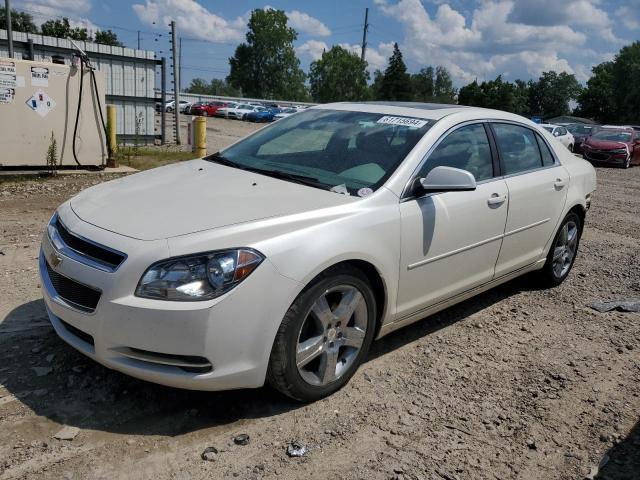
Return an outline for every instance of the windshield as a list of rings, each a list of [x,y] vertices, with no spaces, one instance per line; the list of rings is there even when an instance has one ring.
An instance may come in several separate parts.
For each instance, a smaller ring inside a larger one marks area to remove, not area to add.
[[[553,133],[554,127],[544,126],[543,128],[548,131],[548,132]]]
[[[630,142],[631,138],[631,134],[630,132],[611,130],[601,130],[592,135],[593,139],[609,141]]]
[[[567,126],[568,131],[573,134],[584,135],[589,135],[591,132],[593,128],[592,126],[582,125],[571,125]]]
[[[310,179],[328,189],[337,187],[336,191],[365,195],[380,187],[399,165],[434,122],[429,120],[372,113],[315,109],[311,109],[283,119],[246,139],[209,158],[212,162],[222,158],[228,165],[230,161],[240,168],[282,173]]]

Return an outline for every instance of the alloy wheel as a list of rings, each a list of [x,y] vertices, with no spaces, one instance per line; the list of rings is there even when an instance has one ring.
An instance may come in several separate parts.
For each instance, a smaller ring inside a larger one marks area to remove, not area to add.
[[[303,321],[298,337],[296,348],[296,363],[298,371],[303,379],[311,385],[324,386],[337,380],[349,371],[364,343],[368,322],[368,309],[364,296],[356,287],[349,285],[338,285],[325,291],[314,303]]]
[[[553,270],[554,274],[557,278],[561,278],[566,275],[570,268],[576,253],[578,241],[578,225],[573,221],[571,220],[564,224],[554,247],[553,260]]]

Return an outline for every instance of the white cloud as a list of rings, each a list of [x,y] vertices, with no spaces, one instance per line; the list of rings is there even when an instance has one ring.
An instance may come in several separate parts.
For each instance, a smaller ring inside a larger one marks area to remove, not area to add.
[[[178,30],[192,37],[213,42],[237,42],[242,41],[246,25],[246,18],[240,17],[232,21],[228,21],[221,17],[211,12],[194,0],[145,0],[145,4],[135,4],[131,7],[142,22],[150,25],[154,23],[162,27],[174,19]]]
[[[573,68],[568,59],[570,53],[573,59],[583,49],[587,39],[584,29],[598,29],[598,34],[607,41],[617,41],[612,29],[610,20],[606,12],[597,7],[597,0],[565,0],[560,4],[555,0],[480,0],[470,13],[454,9],[450,4],[432,0],[437,6],[434,13],[430,14],[420,0],[375,0],[376,5],[387,16],[394,19],[401,25],[404,35],[401,47],[407,61],[418,68],[427,65],[443,65],[450,71],[456,83],[461,84],[477,79],[482,80],[489,79],[501,74],[511,78],[525,78],[536,77],[546,70],[564,71],[576,74],[583,79],[584,68]],[[565,12],[570,21],[564,21]]]
[[[306,13],[295,10],[286,13],[288,19],[288,24],[300,33],[323,37],[331,35],[331,30],[322,22]]]
[[[620,20],[625,27],[630,30],[635,30],[640,29],[640,0],[627,0],[626,4],[618,8],[615,13],[616,17]]]
[[[33,0],[16,3],[12,7],[14,8],[23,9],[32,15],[34,21],[38,26],[48,20],[64,17],[68,18],[71,26],[76,27],[87,28],[90,32],[94,32],[99,29],[96,25],[87,18],[92,6],[90,0]]]
[[[313,40],[309,40],[295,48],[297,55],[302,56],[307,56],[313,61],[320,59],[322,55],[322,53],[330,48],[324,41]]]

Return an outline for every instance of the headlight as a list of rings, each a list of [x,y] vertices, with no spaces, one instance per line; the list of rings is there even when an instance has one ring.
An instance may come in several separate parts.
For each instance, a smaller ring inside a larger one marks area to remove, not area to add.
[[[219,296],[233,288],[247,277],[265,259],[259,252],[249,249],[237,249],[233,250],[209,252],[170,259],[153,264],[145,273],[141,279],[136,289],[135,296],[156,299],[178,301],[191,301],[208,300]]]

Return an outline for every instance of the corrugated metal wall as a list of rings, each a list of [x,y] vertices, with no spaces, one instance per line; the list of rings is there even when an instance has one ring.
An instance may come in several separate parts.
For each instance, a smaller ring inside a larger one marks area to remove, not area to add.
[[[93,64],[104,73],[106,82],[106,102],[117,107],[117,132],[120,142],[131,142],[136,138],[141,143],[152,143],[155,138],[155,93],[156,67],[157,64],[154,51],[141,50],[97,44],[90,42],[78,41],[77,43],[89,56]],[[28,40],[33,40],[35,60],[51,62],[53,54],[62,56],[66,64],[70,64],[75,49],[69,40],[58,38],[20,32],[13,32],[15,57],[19,59],[29,57]],[[8,57],[7,31],[0,29],[0,57]]]

